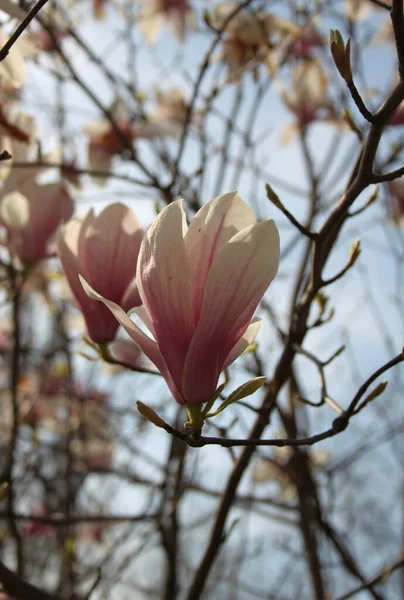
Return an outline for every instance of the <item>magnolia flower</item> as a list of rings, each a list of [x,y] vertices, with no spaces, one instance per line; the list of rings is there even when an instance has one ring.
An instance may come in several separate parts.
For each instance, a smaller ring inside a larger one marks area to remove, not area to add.
[[[113,457],[116,447],[116,445],[112,442],[99,439],[101,440],[88,440],[84,441],[78,440],[73,440],[70,445],[73,456],[77,462],[76,469],[83,472],[90,470],[98,470],[96,471],[108,470],[111,468]]]
[[[18,257],[23,263],[34,263],[51,255],[50,242],[59,225],[71,218],[73,211],[73,202],[65,187],[59,183],[53,183],[45,185],[39,185],[31,181],[20,187],[20,191],[14,191],[4,196],[0,202],[0,220],[7,230],[9,238],[7,244],[10,252]]]
[[[130,118],[127,108],[120,99],[114,101],[109,112],[115,123],[113,123],[106,119],[87,123],[82,132],[89,137],[88,153],[88,162],[90,169],[98,172],[95,177],[96,183],[103,184],[110,170],[113,157],[120,155],[126,150],[131,147],[135,139],[151,139],[163,135],[168,135],[160,124],[147,121],[135,121]]]
[[[142,9],[138,18],[138,25],[146,41],[151,44],[155,44],[165,21],[169,27],[178,42],[183,43],[185,36],[186,30],[194,28],[194,14],[187,0],[144,0]]]
[[[24,538],[30,538],[34,536],[52,537],[55,532],[54,528],[49,524],[40,520],[41,519],[51,519],[51,515],[50,511],[47,507],[43,506],[38,506],[32,510],[32,517],[39,519],[35,521],[27,521],[22,530],[22,534]]]
[[[247,66],[255,69],[261,64],[265,65],[270,70],[274,68],[274,58],[273,49],[284,40],[285,36],[297,29],[293,24],[274,16],[261,11],[254,12],[241,10],[232,17],[237,8],[237,4],[227,2],[215,6],[210,15],[210,25],[217,30],[225,29],[226,35],[222,47],[222,60],[227,64],[229,81],[238,82]]]
[[[350,20],[355,21],[362,21],[366,19],[370,16],[373,9],[378,7],[377,5],[372,3],[367,0],[345,0],[344,11],[346,15]]]
[[[305,126],[318,119],[321,111],[330,112],[331,107],[327,97],[327,79],[321,66],[315,59],[298,64],[292,72],[292,91],[281,90],[281,95],[286,105],[294,114],[300,126]]]
[[[12,93],[21,88],[25,82],[26,76],[26,68],[23,56],[17,47],[13,47],[5,59],[0,64],[0,84],[2,95],[5,93]],[[0,47],[3,47],[7,41],[7,37],[0,30]]]
[[[133,322],[119,305],[109,300],[83,280],[83,284],[90,297],[104,302],[137,345],[156,366],[164,377],[175,400],[180,404],[200,404],[209,400],[216,390],[220,373],[248,347],[258,332],[260,321],[252,318],[258,304],[277,271],[279,263],[279,238],[278,231],[273,221],[258,223],[252,210],[245,204],[237,193],[228,193],[212,200],[200,209],[188,228],[181,201],[174,202],[161,211],[145,234],[139,254],[137,281],[144,307],[136,312],[155,339],[148,336]]]
[[[161,129],[161,134],[176,136],[181,132],[187,117],[187,106],[182,93],[178,88],[176,88],[167,93],[157,91],[157,102],[149,117],[150,122],[156,125],[159,125]]]
[[[306,26],[298,29],[296,33],[293,37],[294,38],[291,47],[291,53],[296,58],[304,59],[311,58],[313,54],[312,52],[314,48],[323,48],[325,44],[323,36],[318,31],[313,23],[310,23]]]
[[[58,45],[65,37],[69,35],[69,24],[63,11],[52,2],[45,5],[41,11],[41,17],[42,21],[45,25],[46,29],[41,26],[41,28],[30,32],[30,38],[32,42],[36,47],[38,52],[40,51],[52,53],[57,49]]]
[[[104,20],[106,15],[105,10],[105,6],[108,4],[108,0],[92,0],[92,6],[93,16],[95,20],[100,21]],[[68,0],[67,6],[70,9],[81,0]],[[111,6],[111,1],[109,3]]]
[[[86,295],[79,281],[80,274],[104,296],[108,299],[119,304],[128,310],[141,303],[134,279],[136,272],[136,264],[143,233],[135,214],[127,207],[119,203],[114,203],[106,208],[96,217],[92,208],[82,220],[73,220],[62,229],[58,238],[58,251],[62,266],[73,294],[84,316],[89,336],[95,343],[106,343],[114,340],[119,324],[107,308],[91,299]]]
[[[281,501],[288,502],[296,497],[296,486],[290,475],[289,461],[293,458],[293,450],[289,447],[275,448],[273,458],[262,459],[254,465],[251,476],[252,482],[256,484],[260,484],[272,481],[277,482],[281,489]],[[325,466],[330,460],[330,453],[325,451],[313,451],[308,455],[313,469],[319,469]]]

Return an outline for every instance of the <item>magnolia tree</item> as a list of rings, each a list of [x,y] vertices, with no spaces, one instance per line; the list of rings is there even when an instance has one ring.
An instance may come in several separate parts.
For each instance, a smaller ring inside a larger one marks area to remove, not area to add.
[[[1,284],[0,341],[0,519],[0,598],[26,600],[225,599],[321,600],[404,599],[403,411],[404,255],[404,21],[403,0],[232,1],[174,0],[0,0],[0,262]]]

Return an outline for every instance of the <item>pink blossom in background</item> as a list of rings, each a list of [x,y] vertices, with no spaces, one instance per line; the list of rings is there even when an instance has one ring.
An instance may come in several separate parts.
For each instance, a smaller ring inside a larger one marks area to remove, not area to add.
[[[90,169],[100,172],[94,176],[96,183],[101,185],[104,184],[110,170],[113,157],[122,155],[124,151],[132,147],[133,143],[136,139],[151,139],[162,136],[167,135],[167,131],[159,122],[147,121],[134,121],[126,116],[116,118],[114,127],[111,122],[105,119],[89,122],[83,129],[83,133],[88,136],[89,140],[88,149],[88,165]],[[113,107],[110,112],[115,119],[115,111]]]
[[[22,534],[24,538],[29,538],[35,536],[40,536],[49,537],[53,536],[55,532],[54,528],[50,525],[46,523],[39,521],[27,521],[22,530]],[[47,519],[51,519],[51,514],[48,508],[44,507],[37,507],[32,510],[32,517],[42,518]]]
[[[175,38],[178,42],[183,43],[187,31],[194,28],[195,24],[193,12],[188,0],[143,0],[143,5],[137,21],[137,25],[148,43],[152,44],[156,43],[164,24],[167,24]]]
[[[288,21],[262,11],[256,11],[240,10],[232,17],[237,8],[237,4],[226,2],[214,6],[209,16],[209,20],[214,29],[219,30],[225,28],[226,36],[223,41],[221,59],[227,65],[229,81],[238,83],[246,68],[251,68],[256,71],[258,65],[264,65],[270,73],[277,69],[277,60],[275,48],[291,40],[291,35],[298,29],[295,25]]]
[[[11,192],[3,197],[0,202],[0,222],[6,229],[8,233],[8,241],[7,245],[11,253],[17,256],[21,262],[31,264],[50,256],[51,252],[50,242],[60,224],[67,221],[73,214],[73,201],[65,187],[59,183],[55,183],[44,185],[39,185],[32,180],[20,186],[19,191]]]
[[[230,193],[215,198],[200,209],[188,228],[181,201],[174,202],[161,211],[145,234],[139,254],[137,281],[144,307],[136,310],[137,314],[154,337],[155,341],[130,320],[122,307],[106,298],[95,286],[91,287],[83,280],[86,291],[93,298],[104,302],[142,351],[156,366],[164,377],[176,401],[181,404],[196,404],[206,402],[216,390],[220,373],[244,351],[256,336],[260,322],[252,317],[257,306],[279,267],[279,233],[273,221],[258,223],[252,210],[245,204],[237,193]]]
[[[305,59],[313,57],[313,50],[316,48],[323,48],[325,45],[323,37],[315,27],[313,23],[310,24],[300,29],[295,36],[291,49],[292,55],[296,58]]]
[[[305,126],[321,118],[326,114],[330,114],[331,106],[327,94],[328,81],[320,64],[315,60],[309,60],[299,64],[292,70],[292,85],[290,91],[282,90],[281,95],[285,103],[289,109],[295,116],[297,121],[300,126]]]
[[[62,229],[58,238],[58,251],[61,263],[72,292],[84,316],[89,336],[96,343],[110,343],[115,337],[119,324],[107,308],[86,295],[79,281],[80,274],[106,298],[122,306],[126,311],[141,304],[135,280],[137,260],[143,233],[135,214],[123,204],[115,203],[108,206],[97,217],[91,208],[83,220],[73,220]]]

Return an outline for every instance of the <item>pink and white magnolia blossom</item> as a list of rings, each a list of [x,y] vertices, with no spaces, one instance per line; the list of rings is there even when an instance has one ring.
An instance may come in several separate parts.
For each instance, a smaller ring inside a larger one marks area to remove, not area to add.
[[[228,193],[212,200],[200,209],[188,228],[181,201],[174,202],[162,210],[145,234],[139,254],[137,279],[140,295],[144,306],[136,312],[155,339],[150,338],[128,317],[124,309],[94,290],[83,280],[83,284],[90,297],[104,302],[145,355],[155,364],[165,379],[175,400],[182,405],[200,404],[209,400],[216,390],[221,372],[237,358],[250,344],[258,332],[260,321],[252,316],[264,293],[277,272],[279,264],[279,234],[273,220],[258,223],[252,210],[245,204],[237,193]]]
[[[97,343],[111,342],[115,337],[119,324],[106,307],[88,297],[80,284],[79,275],[83,277],[106,298],[121,305],[127,310],[140,305],[141,303],[135,280],[137,259],[143,235],[141,227],[134,213],[127,207],[119,203],[114,203],[106,208],[96,217],[92,208],[82,220],[76,219],[68,223],[60,232],[58,238],[58,251],[61,263],[72,292],[83,314],[90,338]]]
[[[188,0],[143,0],[143,6],[139,15],[137,23],[146,41],[151,44],[155,44],[157,40],[164,22],[168,25],[174,36],[178,42],[183,43],[185,38],[186,31],[194,28],[195,24],[194,14]]]
[[[309,22],[306,26],[297,29],[296,33],[293,36],[293,40],[291,46],[291,53],[295,58],[306,59],[313,57],[313,50],[316,48],[322,48],[326,45],[323,37],[316,27],[314,22]]]
[[[277,60],[275,50],[285,42],[291,39],[290,35],[296,31],[297,27],[288,21],[262,11],[237,10],[237,3],[229,2],[224,2],[213,7],[209,17],[210,24],[215,29],[220,31],[224,28],[226,35],[223,42],[221,60],[227,65],[229,81],[238,83],[244,71],[248,68],[252,69],[255,76],[257,75],[257,68],[263,64],[271,73],[277,69]]]
[[[292,85],[292,89],[288,91],[281,89],[281,95],[285,103],[289,109],[295,115],[298,125],[303,127],[325,116],[332,114],[332,107],[327,95],[328,80],[320,64],[317,60],[307,60],[297,65],[293,70],[291,78]]]
[[[65,187],[59,183],[39,185],[31,180],[20,186],[19,191],[14,191],[7,194],[0,200],[0,221],[4,226],[8,233],[7,245],[11,253],[17,256],[22,263],[34,263],[52,255],[51,244],[52,238],[60,224],[70,219],[73,213],[73,201]]]
[[[98,172],[94,174],[94,179],[99,185],[103,185],[111,169],[112,159],[116,156],[122,155],[124,151],[132,148],[134,142],[139,139],[151,139],[162,136],[167,135],[166,128],[157,122],[142,120],[132,120],[127,106],[119,96],[113,102],[108,112],[113,120],[112,122],[104,118],[97,121],[88,122],[82,130],[88,138],[88,165],[91,170]]]

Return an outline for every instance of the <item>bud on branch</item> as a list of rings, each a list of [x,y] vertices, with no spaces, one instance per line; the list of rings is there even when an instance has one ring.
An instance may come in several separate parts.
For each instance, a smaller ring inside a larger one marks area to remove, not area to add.
[[[340,74],[348,85],[351,83],[353,78],[352,75],[350,59],[350,38],[345,46],[344,41],[339,30],[330,30],[330,48],[334,62]]]

